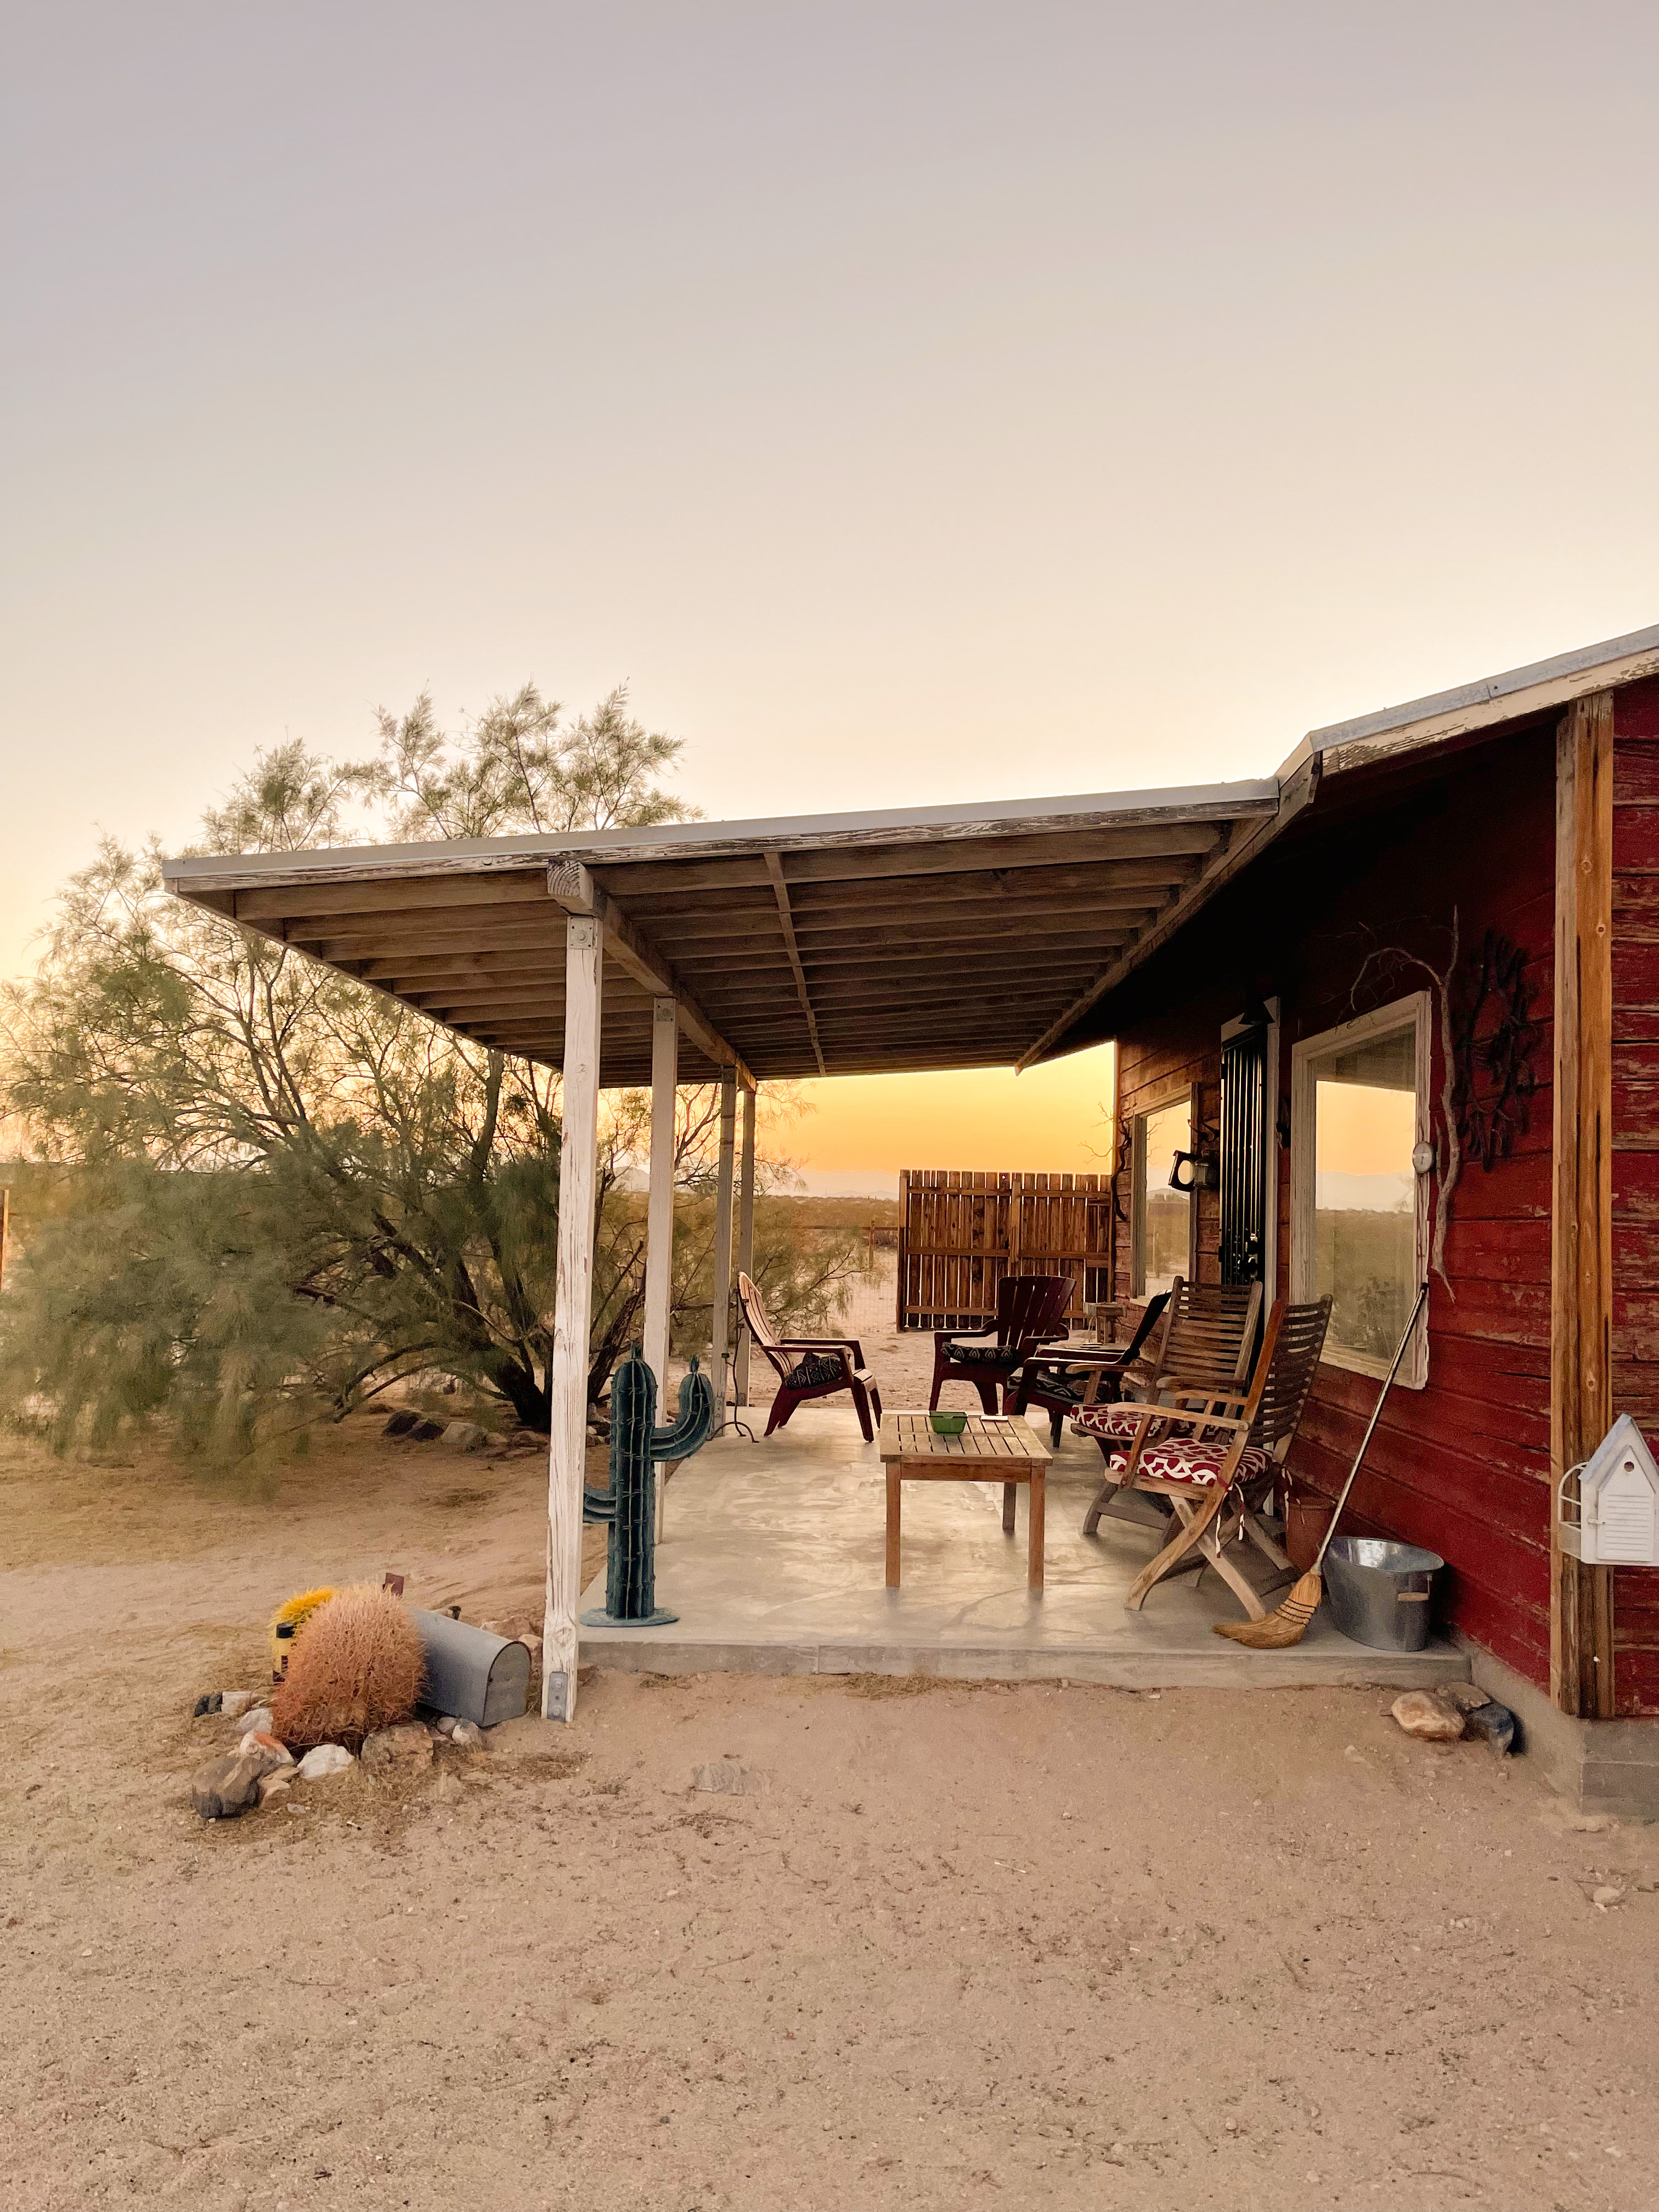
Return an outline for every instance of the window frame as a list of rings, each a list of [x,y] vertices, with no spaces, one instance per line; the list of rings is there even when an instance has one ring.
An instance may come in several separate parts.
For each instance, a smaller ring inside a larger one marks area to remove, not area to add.
[[[1294,1043],[1291,1054],[1290,1297],[1293,1303],[1311,1303],[1316,1297],[1316,1061],[1380,1037],[1411,1030],[1414,1036],[1415,1107],[1413,1148],[1432,1144],[1431,1085],[1432,1030],[1432,995],[1425,988]],[[1417,1171],[1414,1189],[1414,1288],[1426,1278],[1431,1243],[1431,1176]],[[1328,1339],[1320,1364],[1380,1380],[1387,1374],[1388,1361],[1333,1346]],[[1422,1389],[1428,1381],[1428,1331],[1419,1328],[1395,1380],[1409,1389]]]
[[[1146,1287],[1146,1123],[1149,1119],[1184,1103],[1188,1110],[1189,1146],[1197,1124],[1198,1086],[1188,1084],[1172,1087],[1168,1092],[1137,1107],[1130,1118],[1131,1151],[1131,1297],[1139,1301],[1148,1296]],[[1194,1279],[1197,1218],[1194,1194],[1188,1194],[1188,1249],[1185,1273],[1188,1280]]]

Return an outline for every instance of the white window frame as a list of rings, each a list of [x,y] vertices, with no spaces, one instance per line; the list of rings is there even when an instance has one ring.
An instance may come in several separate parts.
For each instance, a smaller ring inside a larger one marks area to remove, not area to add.
[[[1189,1145],[1194,1141],[1198,1102],[1197,1086],[1189,1084],[1177,1086],[1136,1109],[1131,1118],[1131,1297],[1135,1299],[1146,1298],[1145,1209],[1144,1198],[1146,1163],[1146,1121],[1152,1117],[1184,1103],[1188,1109]],[[1196,1276],[1195,1243],[1197,1233],[1197,1209],[1192,1195],[1188,1198],[1188,1252],[1185,1275],[1189,1281]]]
[[[1291,1209],[1290,1295],[1292,1303],[1310,1303],[1317,1297],[1315,1234],[1316,1139],[1316,1061],[1383,1036],[1413,1030],[1416,1098],[1414,1146],[1431,1145],[1431,1097],[1432,1010],[1431,993],[1425,990],[1408,994],[1350,1021],[1295,1043],[1291,1052]],[[1425,1279],[1431,1248],[1430,1176],[1419,1172],[1415,1182],[1414,1223],[1415,1282]],[[1419,1328],[1395,1380],[1407,1388],[1422,1389],[1428,1381],[1427,1330]],[[1387,1372],[1388,1361],[1334,1347],[1328,1342],[1322,1363],[1379,1379]]]

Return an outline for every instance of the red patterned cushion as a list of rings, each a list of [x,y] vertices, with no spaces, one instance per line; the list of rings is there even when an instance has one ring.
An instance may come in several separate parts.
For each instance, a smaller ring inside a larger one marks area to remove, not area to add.
[[[1150,1444],[1142,1454],[1137,1473],[1154,1479],[1201,1486],[1213,1486],[1218,1480],[1230,1449],[1224,1442],[1209,1443],[1173,1438],[1166,1443]],[[1235,1479],[1254,1480],[1269,1472],[1268,1455],[1256,1447],[1246,1446]],[[1111,1470],[1121,1476],[1127,1470],[1128,1454],[1116,1451],[1110,1457]]]
[[[1132,1404],[1111,1403],[1079,1407],[1074,1417],[1074,1426],[1086,1433],[1133,1440],[1138,1432],[1146,1407]]]

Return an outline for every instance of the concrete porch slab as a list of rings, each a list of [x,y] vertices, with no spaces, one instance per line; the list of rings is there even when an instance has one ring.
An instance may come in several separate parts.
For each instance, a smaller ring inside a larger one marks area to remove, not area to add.
[[[1403,1688],[1469,1676],[1468,1655],[1443,1643],[1415,1655],[1374,1651],[1338,1635],[1322,1609],[1302,1644],[1278,1652],[1249,1652],[1211,1632],[1214,1621],[1241,1617],[1237,1601],[1214,1573],[1162,1585],[1134,1614],[1122,1602],[1133,1579],[1158,1547],[1151,1531],[1108,1520],[1093,1540],[1079,1533],[1098,1476],[1099,1453],[1089,1440],[1064,1437],[1048,1480],[1045,1593],[1034,1598],[1025,1590],[1026,1495],[1020,1492],[1015,1534],[1003,1534],[1000,1485],[907,1483],[903,1497],[902,1589],[884,1588],[884,1477],[874,1445],[864,1443],[852,1414],[802,1409],[779,1435],[751,1444],[727,1432],[682,1468],[667,1490],[665,1539],[656,1553],[657,1603],[679,1613],[678,1623],[650,1629],[582,1628],[582,1662],[634,1671],[931,1674],[964,1680],[1067,1679],[1129,1688],[1382,1684]],[[603,1575],[584,1593],[583,1607],[604,1606]],[[1245,1547],[1267,1601],[1271,1569]]]

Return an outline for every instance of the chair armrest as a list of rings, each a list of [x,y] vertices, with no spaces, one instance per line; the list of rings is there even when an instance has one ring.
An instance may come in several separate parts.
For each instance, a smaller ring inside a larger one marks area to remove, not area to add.
[[[852,1353],[855,1365],[862,1367],[864,1364],[861,1345],[858,1340],[842,1338],[791,1338],[779,1340],[775,1348],[786,1352],[811,1351],[843,1351]]]

